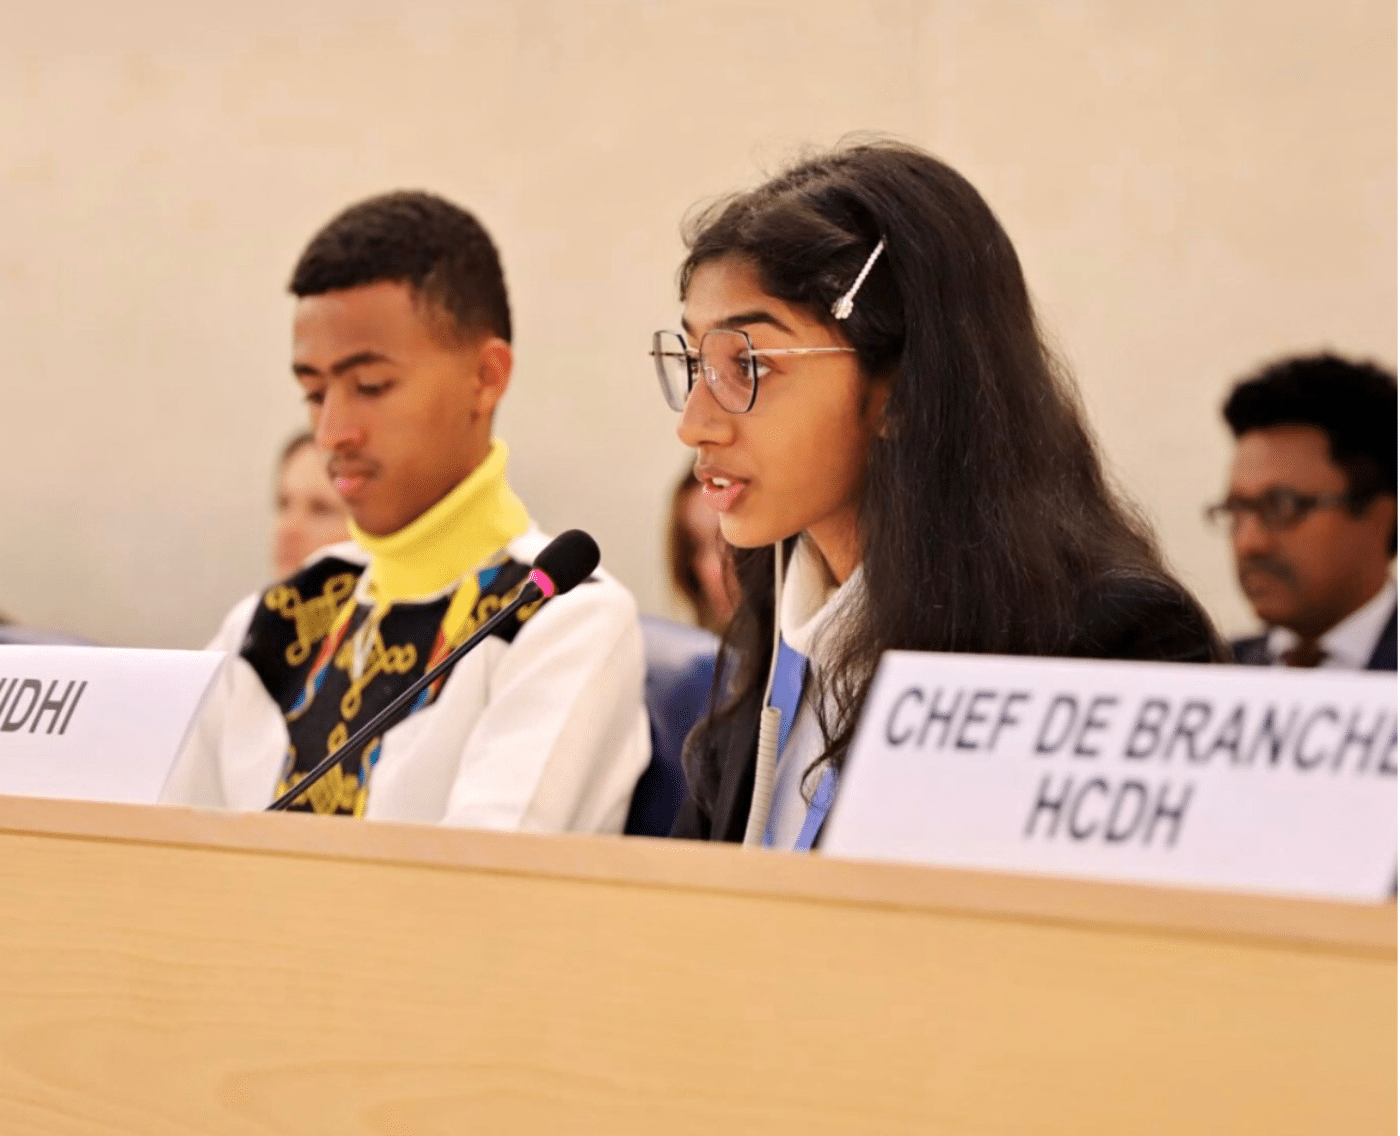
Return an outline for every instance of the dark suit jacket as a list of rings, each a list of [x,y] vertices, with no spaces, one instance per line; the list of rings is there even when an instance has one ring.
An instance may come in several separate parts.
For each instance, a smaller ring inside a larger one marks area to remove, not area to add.
[[[1076,633],[1065,655],[1071,657],[1206,663],[1228,661],[1228,654],[1203,610],[1184,589],[1138,578],[1112,577],[1087,590]],[[672,837],[742,843],[755,780],[757,740],[762,691],[758,689],[702,743],[699,728],[688,738],[685,764],[690,790],[673,827]]]
[[[1391,615],[1380,636],[1366,669],[1372,671],[1397,671],[1397,611],[1392,609]],[[1231,645],[1236,663],[1244,665],[1269,666],[1272,661],[1267,648],[1267,633],[1233,641]]]

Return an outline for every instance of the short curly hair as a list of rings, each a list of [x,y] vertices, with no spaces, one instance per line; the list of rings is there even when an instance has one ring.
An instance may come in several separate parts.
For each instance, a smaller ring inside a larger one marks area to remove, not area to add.
[[[473,215],[441,197],[421,191],[395,191],[364,200],[342,211],[312,238],[293,271],[288,291],[300,298],[386,281],[406,284],[417,299],[438,308],[449,317],[453,329],[462,339],[485,333],[511,341],[511,317],[502,267],[493,241]]]
[[[1250,431],[1282,425],[1312,426],[1327,434],[1332,461],[1347,475],[1350,495],[1360,505],[1378,496],[1397,496],[1397,392],[1395,376],[1370,362],[1353,362],[1330,353],[1284,358],[1267,365],[1261,371],[1235,386],[1224,405],[1224,416],[1236,438]]]

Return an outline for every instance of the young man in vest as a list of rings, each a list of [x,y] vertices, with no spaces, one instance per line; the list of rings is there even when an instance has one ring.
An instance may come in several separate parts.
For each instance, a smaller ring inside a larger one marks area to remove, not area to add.
[[[493,414],[513,369],[510,316],[501,266],[491,239],[472,216],[445,200],[423,193],[392,193],[355,205],[330,222],[309,244],[291,277],[296,303],[292,365],[333,483],[349,508],[352,540],[315,554],[288,578],[233,608],[212,646],[230,653],[165,789],[169,803],[261,810],[493,614],[522,582],[534,557],[548,543],[508,484],[506,446],[491,436]],[[302,811],[503,830],[618,832],[650,750],[643,700],[643,651],[635,605],[627,591],[603,572],[546,604],[527,622],[511,619],[419,698],[408,718],[347,757],[293,807]]]
[[[1396,670],[1396,588],[1390,569],[1396,551],[1397,403],[1395,377],[1372,365],[1323,355],[1280,360],[1233,390],[1223,411],[1237,442],[1227,499],[1210,513],[1229,525],[1241,586],[1267,631],[1233,644],[1237,661],[1245,664],[1381,670]]]

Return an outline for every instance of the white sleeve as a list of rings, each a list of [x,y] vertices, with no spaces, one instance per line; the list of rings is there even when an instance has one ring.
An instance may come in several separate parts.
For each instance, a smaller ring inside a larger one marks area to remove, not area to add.
[[[206,649],[226,651],[226,657],[212,681],[195,719],[190,728],[160,795],[160,803],[214,807],[227,807],[219,768],[220,746],[233,696],[233,684],[242,644],[260,596],[254,595],[243,600],[232,609]]]
[[[636,606],[629,593],[609,578],[585,584],[546,605],[522,628],[490,674],[487,704],[470,732],[449,796],[443,823],[480,828],[542,832],[621,832],[633,790],[651,755],[644,699],[644,655]]]

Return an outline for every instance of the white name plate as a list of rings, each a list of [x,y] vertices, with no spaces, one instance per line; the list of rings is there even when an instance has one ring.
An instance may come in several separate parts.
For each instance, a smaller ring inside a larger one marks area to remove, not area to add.
[[[824,854],[961,867],[1351,900],[1379,900],[1391,894],[1396,869],[1396,677],[1390,674],[890,652],[880,664],[821,844]]]
[[[108,648],[0,645],[0,793],[130,803],[155,803],[188,728],[221,661],[223,652],[144,650]]]

